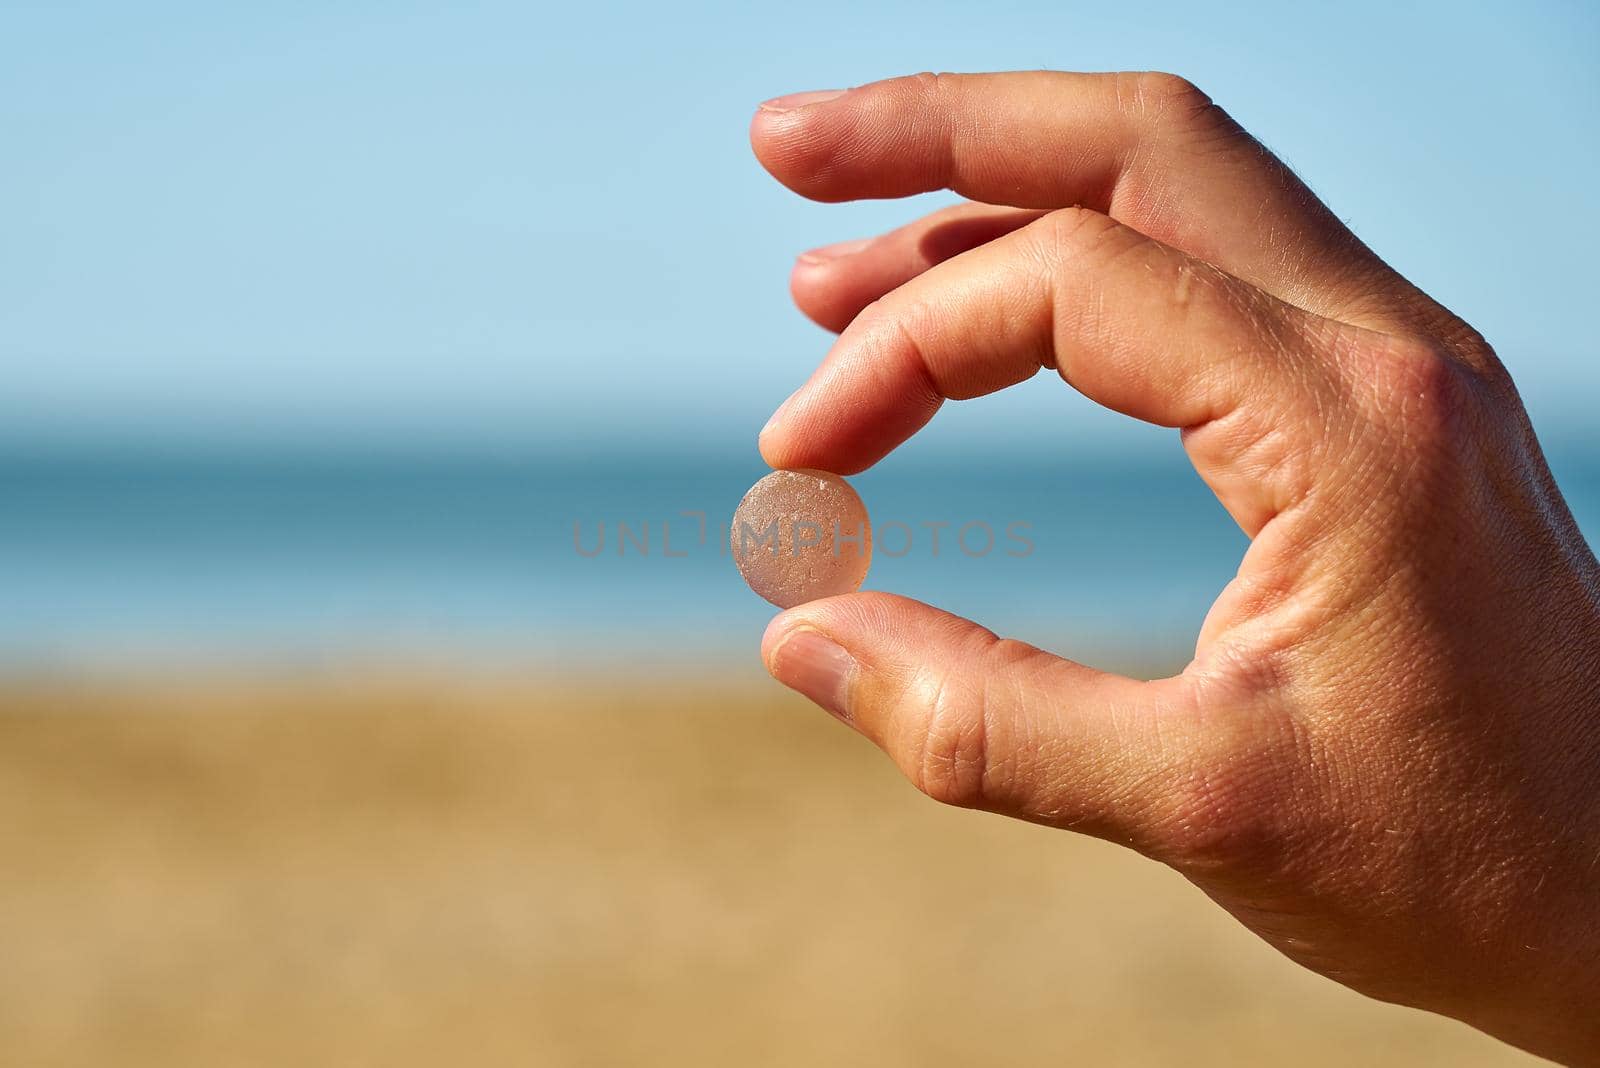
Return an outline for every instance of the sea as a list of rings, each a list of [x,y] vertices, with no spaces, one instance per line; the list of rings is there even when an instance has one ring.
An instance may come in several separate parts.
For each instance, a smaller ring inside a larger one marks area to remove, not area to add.
[[[766,471],[757,456],[627,450],[609,454],[410,455],[325,452],[207,452],[13,449],[0,453],[0,671],[52,673],[119,665],[328,664],[364,657],[445,662],[467,660],[533,668],[751,660],[773,610],[745,587],[725,548],[726,521],[745,490]],[[872,514],[878,544],[866,587],[919,598],[1009,634],[1088,659],[1181,664],[1210,603],[1236,570],[1247,541],[1174,447],[1162,453],[891,458],[853,480]],[[1574,450],[1551,455],[1560,485],[1592,544],[1600,537],[1600,450]]]

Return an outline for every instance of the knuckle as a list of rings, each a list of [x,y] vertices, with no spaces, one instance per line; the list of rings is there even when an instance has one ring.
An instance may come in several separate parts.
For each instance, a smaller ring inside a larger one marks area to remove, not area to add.
[[[923,734],[917,752],[907,771],[915,786],[934,801],[958,807],[981,807],[1007,795],[1007,784],[1015,777],[1014,771],[992,744],[992,726],[1015,696],[1010,682],[1011,670],[1022,661],[1042,654],[1031,646],[986,634],[975,640],[982,644],[960,660],[965,668],[960,672],[947,671],[937,679],[926,702]]]
[[[922,399],[935,403],[945,396],[947,390],[960,394],[960,382],[953,380],[950,367],[935,360],[924,339],[938,337],[942,310],[925,300],[902,294],[895,299],[881,298],[862,312],[850,329],[855,332],[852,340],[873,365],[885,373],[902,372],[902,380],[911,384]]]
[[[959,807],[975,807],[983,801],[988,742],[983,697],[953,673],[946,672],[938,681],[927,707],[923,734],[915,763],[907,770],[916,788],[935,801]]]
[[[1138,90],[1145,98],[1155,101],[1191,101],[1197,99],[1209,102],[1209,98],[1191,81],[1185,77],[1171,72],[1154,70],[1148,70],[1135,73],[1135,83]]]
[[[925,108],[938,109],[950,103],[961,76],[945,72],[923,71],[892,80],[889,84],[898,89],[918,105]]]
[[[857,314],[852,324],[859,323],[864,326],[879,321],[885,314],[886,310],[885,297],[880,296],[867,303]]]
[[[1040,221],[1044,224],[1033,232],[1040,238],[1040,251],[1048,262],[1057,268],[1103,252],[1113,245],[1123,248],[1145,241],[1134,232],[1123,227],[1108,215],[1079,205],[1054,210]]]
[[[960,110],[959,91],[965,76],[941,72],[924,71],[873,84],[863,106],[863,130],[871,130],[886,122],[893,123],[904,135],[898,146],[922,160],[931,186],[948,187],[959,182],[961,162],[958,157],[959,127],[955,117]]]
[[[1052,251],[1073,241],[1078,233],[1086,228],[1099,225],[1098,220],[1105,217],[1100,213],[1079,205],[1074,205],[1052,211],[1040,221],[1042,223],[1029,231],[1039,236],[1043,245]]]
[[[975,695],[960,681],[947,674],[938,681],[926,711],[926,721],[919,751],[908,773],[917,789],[935,801],[960,807],[976,807],[983,798],[983,771],[987,757],[985,716],[980,695]]]
[[[1461,443],[1476,423],[1491,387],[1485,376],[1429,340],[1390,337],[1373,342],[1362,360],[1370,385],[1369,400],[1373,418],[1410,451],[1437,450]]]
[[[1134,157],[1158,144],[1168,152],[1177,151],[1189,154],[1242,151],[1248,160],[1271,155],[1202,90],[1184,77],[1164,72],[1141,72],[1130,76],[1127,85],[1119,87],[1118,95],[1124,115],[1141,143],[1133,148]]]
[[[1470,363],[1456,345],[1436,337],[1362,335],[1344,346],[1337,362],[1347,390],[1354,453],[1337,474],[1337,492],[1352,504],[1346,522],[1384,540],[1397,552],[1418,552],[1441,532],[1475,516],[1478,504],[1498,479],[1511,477],[1526,459],[1525,421],[1515,391],[1499,362],[1481,355]]]
[[[1474,328],[1462,321],[1456,320],[1444,342],[1497,402],[1519,404],[1518,393],[1508,370],[1488,341]]]
[[[1212,111],[1214,105],[1210,97],[1186,77],[1163,71],[1143,71],[1127,74],[1118,86],[1118,95],[1125,112],[1139,121],[1153,125],[1189,122]]]

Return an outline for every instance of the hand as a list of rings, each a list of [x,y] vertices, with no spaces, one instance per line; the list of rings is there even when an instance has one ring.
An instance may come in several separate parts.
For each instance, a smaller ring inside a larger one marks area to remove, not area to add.
[[[758,158],[787,187],[819,201],[896,197],[947,187],[972,200],[874,240],[801,256],[791,283],[801,309],[842,334],[820,367],[764,429],[760,447],[771,465],[859,472],[925,425],[945,398],[976,398],[1049,368],[1100,405],[1180,431],[1189,459],[1253,542],[1201,628],[1193,661],[1178,677],[1146,682],[1094,671],[899,596],[859,594],[813,602],[776,617],[762,642],[768,669],[880,745],[927,795],[1121,842],[1172,866],[1290,958],[1370,995],[1449,1014],[1543,1055],[1600,1065],[1600,570],[1559,495],[1508,375],[1480,335],[1385,266],[1284,167],[1195,88],[1170,74],[1022,74],[904,77],[835,94],[803,94],[763,104],[751,128]]]

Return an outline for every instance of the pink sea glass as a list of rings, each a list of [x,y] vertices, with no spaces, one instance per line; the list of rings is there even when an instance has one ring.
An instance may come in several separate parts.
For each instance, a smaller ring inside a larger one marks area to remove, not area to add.
[[[823,597],[853,592],[861,587],[870,565],[872,546],[869,514],[857,493],[843,478],[831,473],[812,470],[780,470],[763,477],[745,494],[734,514],[730,530],[730,549],[740,573],[754,592],[782,609]]]

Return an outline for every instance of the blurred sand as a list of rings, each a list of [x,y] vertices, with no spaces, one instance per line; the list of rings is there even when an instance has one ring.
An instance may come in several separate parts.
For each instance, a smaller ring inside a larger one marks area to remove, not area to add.
[[[1171,873],[1104,844],[925,801],[867,744],[772,685],[668,684],[660,693],[620,680],[599,693],[526,680],[378,681],[327,674],[293,683],[195,677],[181,684],[7,684],[0,700],[0,1061],[8,1065],[523,1065],[682,1064],[1505,1065],[1538,1063],[1446,1020],[1375,1003],[1290,966]]]

